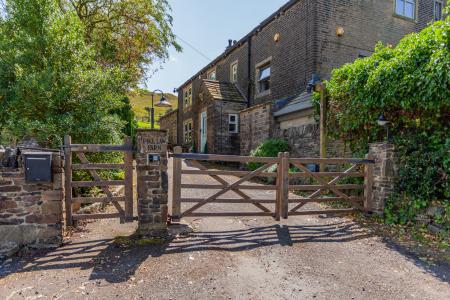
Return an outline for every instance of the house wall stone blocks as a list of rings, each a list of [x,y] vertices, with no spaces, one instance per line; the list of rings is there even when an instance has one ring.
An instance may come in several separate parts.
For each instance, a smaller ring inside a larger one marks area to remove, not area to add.
[[[273,106],[269,103],[264,103],[244,110],[240,112],[240,139],[241,137],[240,149],[241,155],[249,155],[251,151],[263,142],[271,137],[271,135],[274,123],[271,110]]]
[[[19,156],[19,165],[17,168],[7,167],[0,167],[0,249],[4,245],[15,245],[15,247],[28,246],[44,247],[60,245],[62,241],[63,219],[63,207],[62,205],[64,197],[63,178],[63,164],[62,159],[59,153],[54,153],[52,159],[52,182],[39,184],[26,182],[24,168]]]
[[[169,112],[162,116],[159,120],[160,129],[162,130],[166,130],[168,134],[168,142],[170,147],[176,146],[178,141],[177,140],[178,132],[177,134],[177,130],[178,110],[174,110],[170,112]]]

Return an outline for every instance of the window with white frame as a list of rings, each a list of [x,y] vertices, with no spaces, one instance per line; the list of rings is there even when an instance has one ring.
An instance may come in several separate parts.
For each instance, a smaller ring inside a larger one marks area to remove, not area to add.
[[[232,83],[236,83],[238,80],[238,61],[236,61],[232,63],[230,69],[230,80]]]
[[[212,70],[207,73],[207,78],[210,80],[214,80],[215,82],[216,78],[216,70],[214,70],[216,69]]]
[[[395,12],[397,15],[411,19],[415,19],[416,17],[416,0],[395,0]]]
[[[229,127],[229,133],[238,133],[238,114],[230,114],[228,115],[229,123],[228,121]]]
[[[270,90],[271,76],[271,67],[270,63],[268,63],[257,68],[257,81],[258,93],[262,93],[266,92]]]
[[[439,1],[435,0],[434,3],[434,20],[437,21],[442,20],[443,16],[443,12],[444,4],[442,1]]]
[[[192,104],[192,85],[189,86],[183,90],[183,106],[185,109],[190,107]]]
[[[183,130],[184,136],[184,142],[187,143],[191,143],[192,141],[192,131],[193,125],[192,120],[188,120],[184,122],[184,132]]]

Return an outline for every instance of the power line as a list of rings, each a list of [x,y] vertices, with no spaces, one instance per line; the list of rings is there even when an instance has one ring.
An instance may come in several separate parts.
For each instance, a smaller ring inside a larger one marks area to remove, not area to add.
[[[211,59],[206,55],[198,49],[188,42],[182,38],[178,35],[176,35],[177,38],[184,43],[189,47],[196,52],[201,56],[207,60],[208,60],[208,62],[213,60]]]

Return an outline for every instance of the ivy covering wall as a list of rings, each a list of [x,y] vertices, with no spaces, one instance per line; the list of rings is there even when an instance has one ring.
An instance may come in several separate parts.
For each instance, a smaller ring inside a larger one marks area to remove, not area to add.
[[[441,206],[439,221],[448,228],[450,207],[449,201],[450,193],[449,181],[450,155],[450,17],[442,21],[435,22],[421,32],[410,34],[403,38],[396,47],[378,44],[373,55],[367,58],[357,60],[333,71],[332,76],[327,85],[330,98],[329,102],[328,129],[331,136],[346,141],[355,152],[365,153],[369,143],[382,141],[386,135],[385,129],[377,124],[378,117],[385,115],[393,135],[393,141],[400,153],[400,176],[396,196],[388,201],[386,211],[386,221],[394,223],[412,223],[420,213],[432,205]]]

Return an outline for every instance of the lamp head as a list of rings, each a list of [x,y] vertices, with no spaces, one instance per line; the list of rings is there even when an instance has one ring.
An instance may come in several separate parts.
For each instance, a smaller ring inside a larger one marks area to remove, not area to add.
[[[387,125],[389,122],[385,117],[383,113],[378,119],[377,121],[378,125],[383,126],[387,126]]]
[[[155,103],[155,106],[160,107],[168,108],[172,107],[172,105],[167,99],[164,95],[163,95],[160,100],[156,105]]]

